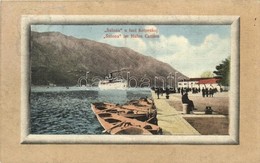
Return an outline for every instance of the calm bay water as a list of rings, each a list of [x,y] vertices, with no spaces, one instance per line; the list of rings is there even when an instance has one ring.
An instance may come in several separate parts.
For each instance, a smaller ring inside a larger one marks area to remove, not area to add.
[[[30,99],[30,103],[31,107],[30,110],[31,130],[31,134],[102,134],[103,129],[91,109],[91,103],[96,102],[109,102],[114,103],[123,104],[130,100],[137,99],[141,97],[151,97],[150,90],[146,89],[117,90],[102,90],[94,89],[88,90],[80,88],[75,88],[53,87],[49,88],[45,87],[32,88]]]

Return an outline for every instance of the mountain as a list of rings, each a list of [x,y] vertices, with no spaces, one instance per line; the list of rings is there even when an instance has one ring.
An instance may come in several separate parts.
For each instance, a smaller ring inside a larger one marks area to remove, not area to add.
[[[170,72],[173,74],[177,71],[166,63],[157,60],[149,56],[143,55],[131,49],[124,47],[116,47],[106,44],[86,39],[79,39],[71,36],[67,36],[58,32],[46,32],[42,33],[36,32],[31,32],[30,40],[31,44],[30,50],[31,64],[31,81],[33,85],[47,85],[51,83],[58,85],[68,86],[71,85],[76,85],[79,77],[84,76],[88,70],[90,72],[88,77],[92,78],[98,76],[103,78],[108,75],[109,72],[123,68],[127,68],[131,75],[135,76],[139,80],[145,75],[153,81],[155,76],[168,76]],[[179,72],[178,75],[188,78]],[[126,72],[124,72],[122,76],[126,77]]]

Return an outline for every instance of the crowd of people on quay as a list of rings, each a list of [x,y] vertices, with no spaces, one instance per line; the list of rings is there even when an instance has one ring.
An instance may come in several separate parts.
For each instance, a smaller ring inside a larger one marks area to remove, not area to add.
[[[217,88],[205,88],[203,87],[202,89],[198,88],[176,88],[178,89],[171,88],[165,87],[167,88],[158,87],[156,88],[152,88],[155,92],[157,95],[157,96],[159,100],[159,95],[163,96],[164,93],[166,93],[166,97],[169,97],[169,94],[172,93],[179,93],[183,96],[186,92],[191,92],[192,94],[196,94],[201,92],[202,93],[202,97],[213,97],[215,93],[219,92],[218,91]]]
[[[202,97],[212,97],[215,95],[213,94],[219,91],[215,88],[201,88],[203,89],[197,88],[184,88],[172,89],[167,87],[164,89],[161,87],[157,87],[159,88],[152,88],[155,92],[157,94],[157,98],[159,99],[161,95],[162,97],[164,93],[166,94],[166,98],[169,99],[169,94],[172,93],[180,93],[182,96],[181,100],[183,104],[187,104],[187,114],[192,114],[194,110],[197,110],[194,105],[193,101],[189,99],[188,94],[190,91],[193,95],[194,94],[202,92]],[[212,114],[212,109],[207,107],[205,111],[205,114]]]
[[[169,99],[169,94],[174,92],[171,92],[169,88],[167,86],[164,90],[162,87],[157,87],[159,88],[152,88],[155,92],[157,95],[158,100],[161,94],[162,97],[165,92],[166,94],[166,99],[168,97]]]
[[[205,88],[203,87],[202,89],[198,88],[186,88],[186,89],[184,88],[178,88],[178,90],[180,89],[180,91],[179,91],[182,95],[186,92],[192,92],[192,94],[194,94],[202,92],[202,97],[213,97],[216,92],[218,92],[217,88]]]
[[[188,92],[191,90],[188,89],[178,89],[178,91],[174,91],[176,92],[174,93],[181,93],[182,95],[182,102],[183,104],[187,104],[188,113],[189,115],[192,111],[196,110],[196,109],[192,100],[190,100],[188,96]],[[158,100],[160,98],[160,94],[162,97],[164,93],[166,93],[166,97],[167,99],[169,98],[169,94],[172,92],[174,92],[173,90],[172,90],[167,87],[165,89],[161,88],[155,88],[154,90],[157,95]],[[197,91],[198,90],[193,90],[193,92]]]
[[[157,96],[158,99],[164,95],[165,92],[166,96],[166,99],[169,99],[169,95],[172,93],[176,93],[181,94],[181,100],[183,105],[183,109],[184,111],[186,107],[186,109],[185,113],[188,114],[194,114],[194,111],[197,110],[192,100],[189,99],[188,95],[189,93],[196,94],[201,93],[203,98],[208,97],[214,97],[214,94],[219,91],[218,90],[217,88],[205,88],[203,87],[202,89],[198,88],[176,88],[178,89],[171,88],[165,87],[167,88],[158,87],[156,88],[152,88],[155,92]],[[211,107],[212,106],[206,106],[205,113],[206,114],[212,114],[213,110]],[[220,88],[219,92],[223,92],[223,89]]]

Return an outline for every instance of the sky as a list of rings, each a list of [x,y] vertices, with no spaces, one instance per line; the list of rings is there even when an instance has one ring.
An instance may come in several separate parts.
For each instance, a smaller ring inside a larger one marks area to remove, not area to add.
[[[225,59],[230,56],[230,46],[231,48],[230,40],[231,36],[230,31],[230,25],[32,25],[30,30],[40,32],[60,32],[66,35],[84,39],[88,39],[108,44],[119,47],[127,47],[144,55],[150,56],[169,64],[178,71],[191,78],[194,77],[200,77],[203,72],[208,71],[214,71],[216,66],[222,62]]]

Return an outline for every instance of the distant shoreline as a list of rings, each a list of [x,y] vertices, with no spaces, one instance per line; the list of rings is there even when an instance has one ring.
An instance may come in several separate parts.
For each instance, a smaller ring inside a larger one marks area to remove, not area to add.
[[[128,88],[124,90],[116,89],[101,90],[100,88],[96,87],[86,87],[70,86],[31,86],[31,92],[54,92],[71,91],[151,91],[151,88],[146,87],[144,88]]]

